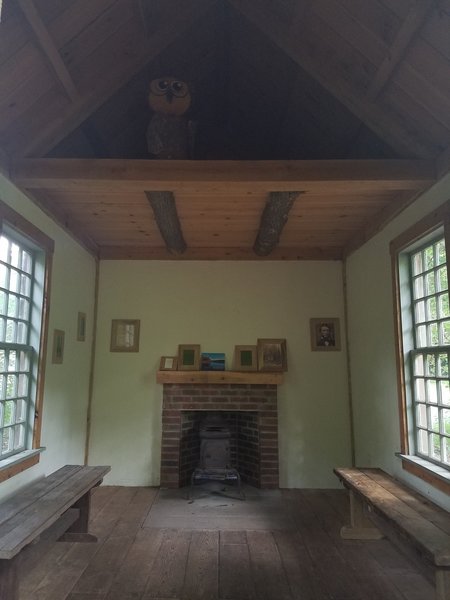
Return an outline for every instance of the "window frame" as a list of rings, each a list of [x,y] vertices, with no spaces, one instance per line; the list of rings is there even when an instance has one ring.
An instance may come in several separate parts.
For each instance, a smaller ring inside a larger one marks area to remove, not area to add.
[[[394,324],[396,348],[398,403],[400,430],[400,454],[403,469],[450,496],[450,471],[446,468],[412,453],[410,441],[410,430],[413,425],[408,418],[411,402],[410,384],[407,380],[408,372],[408,353],[405,349],[403,331],[404,309],[402,305],[404,301],[400,293],[403,282],[400,263],[415,244],[422,247],[429,240],[439,235],[439,229],[443,230],[443,237],[445,242],[447,257],[447,267],[450,275],[450,200],[449,200],[391,241],[390,247],[394,298]]]
[[[40,335],[36,371],[36,378],[34,402],[34,417],[29,415],[29,424],[32,429],[30,448],[13,456],[0,460],[0,482],[10,478],[19,473],[37,464],[40,460],[41,442],[42,417],[44,398],[44,389],[48,333],[48,326],[51,274],[54,249],[54,241],[47,235],[0,199],[0,231],[9,237],[16,232],[18,237],[29,241],[31,246],[37,246],[43,253],[43,281]]]

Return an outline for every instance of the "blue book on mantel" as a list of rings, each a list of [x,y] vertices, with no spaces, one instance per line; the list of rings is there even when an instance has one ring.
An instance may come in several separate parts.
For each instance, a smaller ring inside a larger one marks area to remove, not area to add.
[[[225,353],[201,353],[201,371],[225,371]]]

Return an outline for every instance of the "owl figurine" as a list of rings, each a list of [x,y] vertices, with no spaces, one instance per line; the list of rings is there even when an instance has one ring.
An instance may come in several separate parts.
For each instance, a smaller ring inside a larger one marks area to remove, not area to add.
[[[156,159],[188,159],[193,157],[193,151],[195,127],[193,121],[189,120],[186,114],[190,108],[192,99],[188,84],[174,77],[167,77],[156,78],[151,82],[148,100],[153,113],[147,129],[147,144],[149,153]]]

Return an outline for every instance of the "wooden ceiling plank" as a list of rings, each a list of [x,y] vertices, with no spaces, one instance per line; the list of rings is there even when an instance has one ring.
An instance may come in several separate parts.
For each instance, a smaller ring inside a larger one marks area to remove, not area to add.
[[[393,43],[389,49],[387,54],[379,67],[375,76],[372,81],[368,91],[368,96],[372,101],[376,99],[388,83],[395,70],[404,57],[409,47],[422,28],[426,21],[432,8],[435,8],[435,0],[416,0],[402,24]]]
[[[195,11],[190,4],[184,2],[179,5],[176,14],[176,18],[162,24],[157,30],[154,35],[139,46],[139,52],[128,57],[127,68],[121,69],[117,74],[109,73],[80,96],[77,100],[60,111],[56,119],[54,114],[47,126],[43,128],[14,152],[23,156],[32,154],[37,155],[44,155],[61,140],[86,119],[120,88],[183,33],[189,29],[206,12],[214,9],[216,3],[208,0],[196,0]]]
[[[49,201],[44,190],[37,190],[32,192],[29,190],[23,190],[27,197],[31,199],[46,214],[74,239],[84,247],[88,252],[97,258],[99,249],[97,244],[85,231],[76,220],[64,210],[64,207]]]
[[[386,141],[402,155],[409,156],[413,153],[418,157],[427,158],[433,156],[433,150],[407,129],[397,124],[387,111],[380,108],[376,103],[368,101],[367,95],[361,91],[357,90],[342,78],[336,78],[335,74],[328,72],[329,66],[325,63],[318,61],[314,49],[299,36],[287,31],[282,23],[276,21],[256,3],[251,0],[228,0],[235,8],[264,33],[278,46],[311,76],[333,95],[371,129]]]
[[[78,97],[78,92],[70,74],[65,65],[48,31],[40,17],[33,0],[18,0],[21,9],[31,28],[38,43],[55,75],[70,99],[74,102]]]
[[[338,246],[324,247],[277,247],[269,257],[259,257],[254,254],[251,248],[243,247],[217,247],[189,248],[182,256],[177,256],[175,260],[291,260],[341,260],[341,251]],[[120,245],[110,246],[104,246],[100,247],[100,260],[174,260],[174,256],[168,252],[165,247],[154,247],[146,245],[138,246],[124,246]]]
[[[347,257],[354,252],[383,229],[389,223],[404,210],[409,206],[425,191],[421,190],[414,194],[404,192],[399,194],[388,204],[379,211],[374,217],[367,221],[364,227],[360,228],[357,234],[353,236],[343,249],[343,257]]]
[[[72,191],[133,191],[137,190],[187,192],[227,190],[231,193],[260,190],[268,192],[275,190],[282,191],[329,190],[341,187],[342,192],[354,190],[415,190],[434,183],[436,179],[434,162],[423,160],[355,160],[295,161],[161,161],[115,159],[24,159],[13,162],[11,178],[25,188],[44,188]]]

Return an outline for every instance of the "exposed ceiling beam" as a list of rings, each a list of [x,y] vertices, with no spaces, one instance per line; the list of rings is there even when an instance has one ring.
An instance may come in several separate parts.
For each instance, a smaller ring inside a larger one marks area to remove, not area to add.
[[[37,10],[33,0],[18,0],[18,3],[29,25],[34,33],[35,38],[47,61],[50,67],[55,74],[59,82],[69,98],[73,101],[77,100],[78,96],[78,92],[70,74],[65,65],[58,50],[42,20]]]
[[[220,191],[233,192],[260,191],[264,192],[297,190],[310,193],[318,193],[332,189],[342,192],[357,192],[385,190],[416,190],[436,182],[434,162],[424,160],[333,160],[289,161],[204,161],[100,159],[45,159],[23,159],[15,161],[11,166],[11,177],[17,184],[30,189],[50,189],[80,191],[86,190],[119,191],[151,191],[214,192]]]
[[[296,199],[300,194],[300,192],[280,192],[271,192],[264,208],[258,233],[253,248],[254,252],[259,256],[268,256],[278,244],[283,229],[288,219],[289,213]]]
[[[343,104],[359,119],[402,155],[410,156],[412,152],[416,157],[431,158],[434,150],[425,145],[412,133],[400,124],[394,117],[390,117],[386,110],[368,99],[366,94],[357,90],[343,79],[337,78],[335,73],[325,64],[321,64],[315,55],[314,51],[298,32],[294,32],[258,3],[251,0],[228,0],[229,3],[290,57],[313,78],[320,83],[323,87]]]
[[[58,143],[76,128],[153,59],[196,23],[209,10],[215,10],[216,2],[208,0],[195,0],[192,2],[179,2],[172,19],[164,21],[148,39],[143,39],[139,47],[140,52],[129,56],[125,66],[119,70],[111,69],[95,85],[80,93],[79,98],[66,107],[45,127],[36,135],[26,141],[15,154],[20,156],[39,155],[45,155]]]
[[[430,11],[436,4],[436,0],[416,0],[414,4],[400,28],[393,43],[389,49],[387,55],[379,67],[372,81],[368,91],[368,98],[375,100],[389,81],[394,71],[406,53],[407,49],[419,32],[426,20]]]
[[[161,191],[157,192],[151,191],[146,191],[146,196],[153,210],[156,222],[167,249],[172,254],[183,254],[187,247],[183,236],[175,202],[174,194],[169,191]]]

